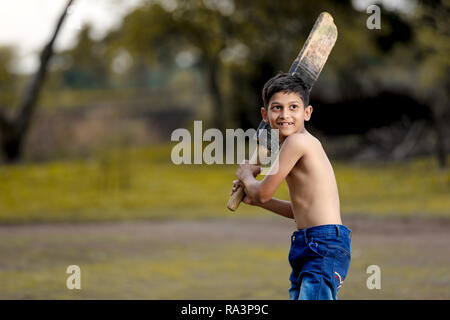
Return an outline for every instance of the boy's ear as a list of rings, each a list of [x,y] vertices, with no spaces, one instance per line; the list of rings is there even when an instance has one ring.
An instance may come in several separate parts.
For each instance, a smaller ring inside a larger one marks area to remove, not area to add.
[[[306,107],[305,110],[305,120],[308,121],[310,120],[312,112],[313,112],[313,107],[310,105]]]
[[[266,111],[265,107],[261,107],[261,113],[263,120],[267,123],[268,123],[267,110]]]

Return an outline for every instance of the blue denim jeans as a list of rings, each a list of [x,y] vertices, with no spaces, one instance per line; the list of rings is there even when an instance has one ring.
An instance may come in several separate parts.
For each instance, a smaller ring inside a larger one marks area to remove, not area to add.
[[[289,254],[289,260],[292,270],[290,277],[291,287],[289,290],[289,296],[291,300],[335,300],[349,269],[351,257],[351,251],[350,246],[352,234],[351,230],[343,225],[329,224],[331,225],[322,225],[298,230],[293,233],[291,237],[291,246]]]

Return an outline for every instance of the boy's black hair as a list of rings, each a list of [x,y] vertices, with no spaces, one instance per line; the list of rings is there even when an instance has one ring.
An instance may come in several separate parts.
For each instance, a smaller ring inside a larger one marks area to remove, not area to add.
[[[292,75],[288,73],[280,72],[275,76],[268,80],[265,84],[262,91],[262,98],[264,103],[264,107],[267,109],[269,101],[274,94],[278,92],[291,93],[295,93],[299,94],[303,102],[305,109],[309,104],[309,93],[311,88],[305,84],[305,83],[300,77],[296,75]]]

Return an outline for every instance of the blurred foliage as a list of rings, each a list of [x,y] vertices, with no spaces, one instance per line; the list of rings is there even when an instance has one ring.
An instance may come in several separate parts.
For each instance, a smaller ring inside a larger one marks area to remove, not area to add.
[[[417,47],[419,51],[420,71],[418,86],[422,93],[431,91],[432,94],[441,94],[445,95],[448,103],[448,95],[450,91],[450,30],[449,26],[450,8],[450,0],[434,1],[426,0],[421,2],[417,13],[418,17],[416,21],[417,33]]]
[[[392,44],[387,45],[378,38],[379,47],[382,48],[386,46],[390,47],[389,54],[382,56],[381,64],[375,68],[369,70],[373,78],[382,86],[386,88],[403,89],[408,89],[410,94],[417,99],[425,101],[432,107],[434,111],[439,113],[445,111],[438,109],[444,107],[439,100],[448,99],[449,86],[450,80],[449,74],[450,68],[450,35],[448,21],[450,14],[450,1],[446,0],[440,1],[425,1],[417,2],[414,12],[403,14],[393,18],[391,13],[383,11],[381,17],[387,17],[390,24],[386,25],[383,20],[381,32],[390,38],[398,33],[398,38],[394,47]],[[388,69],[389,77],[385,77]],[[401,22],[397,21],[400,17]]]
[[[89,27],[81,30],[78,47],[63,53],[59,59],[65,85],[92,88],[108,85],[148,87],[158,83],[159,79],[168,79],[178,69],[201,70],[203,80],[190,83],[209,92],[213,112],[209,113],[213,126],[221,128],[227,126],[254,127],[259,120],[258,107],[262,103],[260,92],[265,81],[279,71],[287,70],[303,44],[318,14],[323,11],[328,11],[333,15],[339,31],[338,41],[312,93],[313,97],[319,97],[327,102],[334,102],[366,96],[373,96],[384,90],[408,92],[416,98],[427,101],[431,107],[436,108],[436,103],[428,96],[439,97],[445,90],[445,84],[448,79],[448,35],[447,31],[448,1],[438,2],[420,2],[413,12],[390,11],[381,5],[382,29],[369,31],[366,26],[367,13],[355,11],[351,1],[332,1],[324,0],[311,2],[289,1],[236,1],[226,0],[164,1],[148,1],[125,17],[120,28],[109,33],[103,40],[95,42],[88,37]],[[203,113],[204,121],[209,119]]]
[[[233,1],[199,0],[195,1],[178,1],[174,2],[154,1],[128,15],[125,19],[121,28],[107,37],[111,52],[127,49],[138,63],[144,60],[149,63],[172,64],[177,55],[185,53],[191,56],[195,66],[203,71],[204,77],[203,85],[210,93],[214,109],[213,116],[213,126],[223,128],[230,120],[241,121],[241,127],[246,128],[255,123],[258,116],[253,109],[259,98],[259,93],[264,82],[278,70],[285,70],[292,62],[310,30],[318,14],[322,11],[330,11],[336,18],[339,25],[356,27],[355,23],[358,14],[351,9],[350,1],[342,1],[338,4],[327,1],[308,2],[290,1]],[[348,37],[358,50],[351,50],[356,56],[364,48],[365,38],[360,32],[360,41],[349,35]],[[349,13],[356,13],[355,19],[348,20]]]
[[[200,69],[203,73],[203,83],[192,83],[206,88],[212,95],[219,97],[211,103],[224,103],[220,108],[232,111],[218,114],[226,115],[225,119],[250,123],[256,122],[255,104],[261,103],[260,90],[265,81],[279,70],[287,70],[303,44],[318,14],[325,10],[333,15],[339,31],[338,40],[313,94],[317,91],[317,95],[324,93],[327,101],[341,100],[351,96],[367,95],[385,88],[406,88],[424,95],[433,95],[448,87],[449,45],[448,32],[449,0],[435,1],[419,1],[414,12],[389,11],[381,5],[382,29],[369,31],[366,26],[367,13],[356,11],[350,0],[336,2],[327,0],[309,1],[286,1],[178,0],[170,1],[148,1],[125,17],[120,28],[112,31],[102,40],[94,40],[89,37],[91,26],[85,26],[79,32],[77,45],[72,49],[59,53],[52,61],[52,74],[49,86],[53,88],[97,88],[114,87],[114,79],[118,77],[125,79],[119,85],[149,86],[158,81],[148,79],[154,75],[162,79],[180,68]],[[2,86],[14,84],[13,75],[5,68],[13,54],[6,47],[0,55],[2,62],[1,76]],[[184,57],[185,66],[175,63]],[[217,88],[207,87],[216,81]],[[7,94],[7,90],[0,92],[0,97]]]
[[[412,12],[391,11],[381,5],[381,30],[369,30],[366,26],[367,12],[357,11],[350,0],[285,1],[179,0],[168,1],[156,0],[146,2],[125,17],[120,27],[110,32],[103,40],[93,40],[90,35],[91,26],[84,26],[78,36],[78,42],[75,47],[55,55],[51,67],[51,73],[40,100],[42,105],[58,107],[69,106],[74,108],[125,101],[129,98],[147,105],[149,110],[174,108],[174,100],[186,102],[184,106],[193,110],[196,118],[205,121],[205,125],[219,128],[230,127],[253,128],[259,121],[259,108],[262,104],[260,94],[263,84],[278,71],[286,71],[298,53],[319,13],[326,10],[332,14],[338,27],[338,40],[320,77],[312,92],[312,103],[333,104],[378,96],[385,91],[409,95],[432,109],[434,122],[432,128],[436,130],[441,160],[445,158],[445,143],[447,120],[450,116],[448,100],[449,84],[449,36],[448,32],[449,0],[417,2]],[[0,107],[11,107],[17,77],[8,71],[6,67],[13,56],[9,49],[2,49],[0,76]],[[161,94],[145,95],[144,90],[155,92],[159,90]],[[209,101],[203,98],[205,93],[209,93]],[[129,95],[135,89],[136,97]],[[387,112],[382,116],[389,117],[391,113]]]
[[[235,166],[205,165],[176,166],[170,162],[170,146],[108,150],[89,159],[66,162],[59,161],[47,163],[0,167],[0,222],[5,223],[22,223],[60,221],[71,222],[146,219],[187,219],[210,218],[222,216],[227,212],[225,200],[231,189],[230,179],[234,174]],[[403,164],[368,165],[364,166],[340,163],[334,165],[341,198],[341,209],[344,214],[411,217],[448,217],[450,204],[450,171],[440,171],[434,161],[428,158]],[[262,209],[243,205],[237,214],[240,218],[262,213]],[[283,184],[275,196],[284,199],[288,198],[287,188]]]
[[[77,44],[74,48],[61,52],[54,57],[51,65],[53,72],[49,86],[58,89],[64,88],[79,89],[88,89],[92,90],[104,88],[108,86],[109,72],[109,66],[107,61],[104,56],[104,48],[102,42],[92,40],[89,35],[90,31],[90,26],[86,25],[80,31],[78,35]]]

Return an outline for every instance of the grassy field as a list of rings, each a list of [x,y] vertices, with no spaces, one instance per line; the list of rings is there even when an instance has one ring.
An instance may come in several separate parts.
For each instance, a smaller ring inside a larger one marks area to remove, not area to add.
[[[236,214],[229,214],[225,207],[236,166],[175,166],[170,161],[171,147],[166,145],[147,148],[112,150],[83,159],[0,167],[0,299],[287,299],[288,279],[290,269],[287,259],[289,236],[294,227],[291,221],[249,206],[242,206]],[[339,299],[450,299],[449,257],[450,203],[450,171],[438,169],[433,159],[426,158],[400,164],[371,164],[333,163],[339,187],[344,223],[354,230],[352,245],[352,264]],[[82,271],[82,290],[68,290],[65,285],[67,265],[79,265]],[[366,288],[367,266],[379,265],[382,271],[382,290],[370,290]],[[284,185],[277,193],[278,197],[287,199],[287,191]]]
[[[292,227],[286,220],[250,219],[225,220],[98,224],[20,226],[0,227],[0,257],[9,257],[0,261],[0,299],[288,299],[289,278],[290,268],[287,258],[289,247],[289,237]],[[346,222],[353,229],[352,260],[350,269],[339,296],[340,299],[450,299],[450,279],[448,269],[450,261],[448,226],[423,224],[419,228],[411,222],[404,225],[396,221],[378,221],[364,220],[357,222],[350,218]],[[75,264],[81,268],[81,290],[67,290],[66,285],[66,267]],[[365,284],[369,275],[365,272],[369,265],[378,265],[381,270],[381,290],[369,290]],[[396,232],[374,230],[373,229],[388,226]]]
[[[70,161],[56,161],[49,163],[29,164],[14,166],[0,166],[0,223],[69,222],[103,221],[141,219],[189,219],[222,217],[227,213],[225,206],[236,167],[231,165],[173,165],[170,160],[170,146],[159,146],[150,148],[114,150],[98,154],[92,158]],[[400,164],[378,165],[365,165],[334,163],[340,194],[342,213],[358,215],[373,215],[383,217],[431,217],[450,218],[450,170],[440,170],[432,159],[427,158]],[[247,206],[240,209],[239,216],[245,217],[254,216],[261,210]],[[284,184],[275,196],[285,199],[289,197]]]

